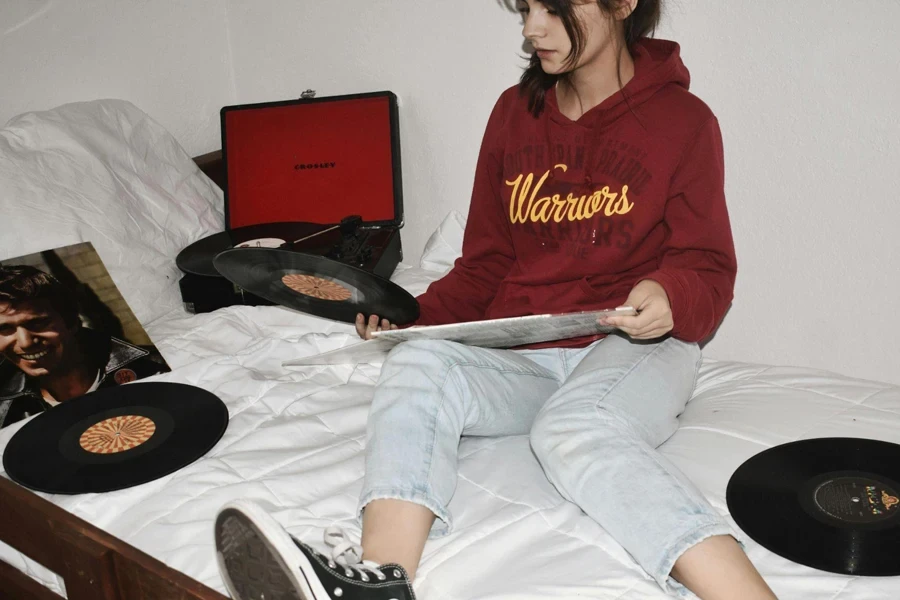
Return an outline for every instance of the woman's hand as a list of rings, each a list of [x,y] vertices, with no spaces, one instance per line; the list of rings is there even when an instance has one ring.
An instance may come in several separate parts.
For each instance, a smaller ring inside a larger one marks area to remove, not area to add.
[[[367,321],[362,313],[357,314],[355,326],[358,334],[365,341],[373,338],[372,333],[376,331],[386,330],[399,328],[396,325],[392,324],[386,319],[381,319],[379,324],[379,317],[376,315],[371,315]]]
[[[674,326],[673,318],[668,297],[663,287],[655,281],[650,279],[638,282],[632,289],[625,303],[626,306],[634,307],[638,312],[638,316],[617,316],[599,320],[601,325],[607,325],[616,327],[635,339],[646,340],[659,338],[671,331]]]

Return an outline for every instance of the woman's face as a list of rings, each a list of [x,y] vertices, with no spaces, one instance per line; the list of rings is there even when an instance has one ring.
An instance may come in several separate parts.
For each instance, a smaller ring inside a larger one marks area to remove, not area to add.
[[[537,0],[517,0],[517,9],[522,15],[524,24],[523,35],[533,46],[541,62],[542,69],[549,74],[558,75],[576,70],[595,63],[603,53],[609,50],[612,45],[615,20],[602,9],[595,0],[576,0],[573,4],[573,11],[585,34],[585,44],[580,56],[572,63],[572,42],[567,33],[562,20],[556,13]]]

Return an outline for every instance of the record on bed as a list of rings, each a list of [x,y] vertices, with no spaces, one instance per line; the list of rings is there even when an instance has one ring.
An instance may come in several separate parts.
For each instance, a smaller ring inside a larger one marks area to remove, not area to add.
[[[882,441],[851,438],[820,438],[784,444],[759,453],[740,466],[729,480],[726,497],[729,509],[737,525],[758,543],[775,553],[794,562],[829,572],[865,576],[900,576],[900,446]]]
[[[224,251],[215,257],[214,264],[217,271],[228,280],[246,291],[286,307],[325,318],[353,323],[358,313],[377,315],[399,325],[415,321],[419,314],[418,302],[411,294],[389,280],[357,267],[319,256],[280,249],[249,248]]]
[[[4,452],[2,465],[12,480],[28,488],[47,493],[72,494],[113,491],[145,483],[167,475],[193,462],[211,449],[223,435],[228,423],[228,411],[220,399],[212,393],[190,385],[164,382],[144,382],[102,389],[64,402],[34,418],[13,435]]]
[[[277,222],[245,226],[211,235],[195,242],[184,248],[176,257],[176,264],[183,272],[206,276],[221,276],[212,263],[215,256],[226,250],[241,247],[253,247],[276,248],[306,238],[308,239],[291,245],[293,249],[315,253],[315,248],[329,248],[340,242],[341,232],[328,225],[303,222]],[[331,227],[331,231],[323,231]]]

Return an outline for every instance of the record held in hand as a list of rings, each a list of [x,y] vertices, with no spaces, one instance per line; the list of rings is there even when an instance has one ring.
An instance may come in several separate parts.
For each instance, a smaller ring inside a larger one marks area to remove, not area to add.
[[[10,440],[3,454],[3,467],[12,480],[26,487],[48,493],[72,494],[113,491],[152,481],[184,467],[208,452],[222,436],[228,424],[228,411],[220,399],[212,393],[190,385],[164,382],[142,382],[99,390],[61,403],[25,424]]]
[[[195,242],[184,248],[176,257],[176,264],[183,272],[207,276],[220,276],[213,263],[214,257],[225,250],[241,247],[280,247],[284,244],[318,234],[292,246],[292,249],[311,252],[313,248],[330,248],[341,240],[341,232],[337,230],[323,231],[334,226],[303,222],[277,222],[245,226],[211,235]]]
[[[419,309],[417,300],[404,289],[390,281],[360,268],[319,256],[286,250],[263,248],[225,250],[214,258],[215,268],[222,276],[248,292],[276,303],[299,311],[339,321],[354,322],[357,314],[377,315],[399,325],[409,323],[418,318]]]
[[[761,452],[740,466],[729,481],[726,497],[732,516],[741,529],[762,546],[791,561],[829,572],[868,576],[900,576],[900,446],[880,441],[851,438],[822,438],[789,443]]]

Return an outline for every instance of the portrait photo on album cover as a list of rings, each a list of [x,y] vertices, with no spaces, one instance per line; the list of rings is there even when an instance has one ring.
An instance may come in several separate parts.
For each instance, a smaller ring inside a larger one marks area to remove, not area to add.
[[[85,242],[13,258],[0,260],[0,428],[48,410],[61,403],[101,388],[121,385],[171,370],[122,296],[92,244]]]

